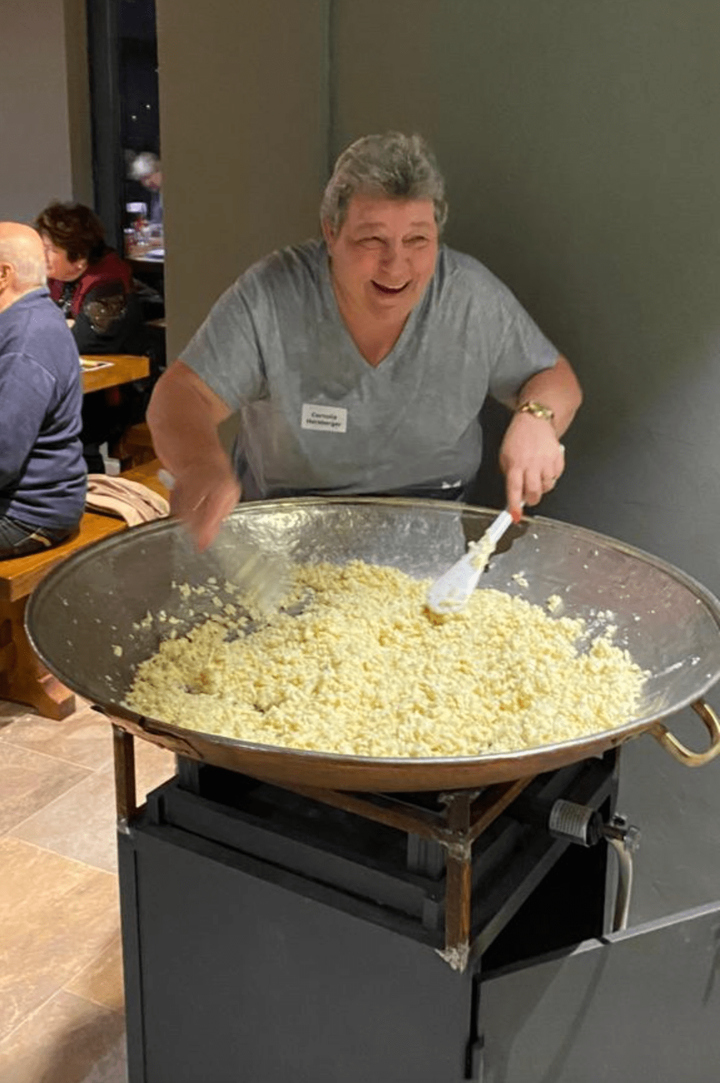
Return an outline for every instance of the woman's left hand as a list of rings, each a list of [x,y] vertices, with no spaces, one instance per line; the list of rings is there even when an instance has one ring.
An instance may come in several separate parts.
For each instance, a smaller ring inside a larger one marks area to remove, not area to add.
[[[557,436],[551,421],[524,413],[516,413],[509,425],[500,449],[499,460],[506,482],[507,506],[514,518],[519,518],[523,504],[536,505],[546,493],[552,490],[564,470],[565,462],[564,449]]]

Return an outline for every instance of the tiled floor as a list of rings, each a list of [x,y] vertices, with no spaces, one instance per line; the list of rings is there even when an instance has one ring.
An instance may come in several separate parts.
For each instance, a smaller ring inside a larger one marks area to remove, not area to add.
[[[125,1083],[124,1019],[116,862],[115,813],[111,728],[107,720],[80,701],[78,712],[60,722],[43,719],[28,708],[0,700],[0,1083]],[[174,773],[173,755],[144,741],[135,741],[139,798]]]

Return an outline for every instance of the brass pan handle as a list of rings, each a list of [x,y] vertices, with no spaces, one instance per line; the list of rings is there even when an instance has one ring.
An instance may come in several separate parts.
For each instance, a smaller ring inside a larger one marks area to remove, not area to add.
[[[667,728],[664,724],[658,722],[651,727],[650,731],[667,752],[673,756],[677,761],[689,767],[697,767],[708,763],[720,753],[720,720],[715,712],[702,698],[691,705],[693,709],[698,715],[708,731],[711,742],[710,747],[704,752],[693,752],[680,742]]]

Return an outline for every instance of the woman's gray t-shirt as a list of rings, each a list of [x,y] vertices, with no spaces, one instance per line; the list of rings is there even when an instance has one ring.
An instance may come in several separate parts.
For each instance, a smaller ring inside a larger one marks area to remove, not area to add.
[[[335,300],[324,242],[312,241],[274,253],[251,267],[221,296],[180,357],[235,411],[240,411],[239,462],[248,497],[268,497],[302,492],[336,494],[454,489],[471,481],[483,456],[479,412],[488,394],[508,404],[530,376],[555,364],[558,353],[508,289],[476,259],[441,246],[431,281],[388,356],[375,368],[364,359],[344,325]]]

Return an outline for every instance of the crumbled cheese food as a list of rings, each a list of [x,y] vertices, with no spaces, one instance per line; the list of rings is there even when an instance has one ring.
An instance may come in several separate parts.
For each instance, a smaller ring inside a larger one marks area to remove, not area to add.
[[[344,566],[324,564],[298,566],[296,588],[312,592],[312,603],[300,614],[279,612],[251,634],[227,635],[243,624],[220,612],[195,627],[187,636],[165,639],[154,656],[140,663],[126,703],[132,710],[185,727],[265,745],[373,757],[461,757],[534,748],[612,729],[634,717],[646,674],[605,634],[577,649],[587,625],[580,619],[550,617],[542,607],[493,589],[476,590],[461,613],[433,616],[423,606],[429,582],[416,580],[396,569],[354,561]]]

